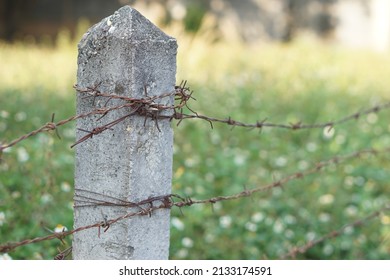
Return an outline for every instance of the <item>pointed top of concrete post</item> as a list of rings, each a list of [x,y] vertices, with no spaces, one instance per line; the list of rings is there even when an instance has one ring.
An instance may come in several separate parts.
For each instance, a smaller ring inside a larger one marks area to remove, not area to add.
[[[112,15],[104,19],[90,28],[82,38],[79,44],[79,48],[85,47],[88,39],[91,39],[91,34],[93,39],[98,38],[114,37],[129,41],[129,43],[134,42],[148,40],[165,40],[170,39],[176,41],[174,38],[167,35],[142,15],[136,10],[127,5],[118,10]]]
[[[111,32],[115,35],[120,37],[129,38],[133,40],[157,40],[162,39],[173,38],[167,35],[137,11],[129,6],[125,6],[121,8],[111,16],[107,18],[107,23],[110,27],[109,32]],[[120,24],[127,25],[128,27],[127,32],[123,33],[116,31],[119,29],[115,28]]]
[[[167,92],[168,89],[162,88],[158,91],[154,86],[156,83],[156,79],[150,79],[161,71],[163,77],[165,70],[157,67],[153,70],[155,73],[150,72],[153,67],[142,67],[138,66],[131,68],[127,66],[138,60],[140,64],[148,64],[152,57],[156,66],[161,64],[162,57],[175,57],[177,50],[177,42],[175,38],[167,35],[146,18],[137,11],[129,6],[124,6],[110,16],[105,18],[90,28],[83,36],[78,45],[79,52],[78,59],[78,77],[79,82],[88,80],[89,84],[80,84],[80,86],[88,86],[103,82],[101,89],[107,91],[111,89],[109,84],[114,80],[128,79],[124,77],[132,76],[127,84],[116,87],[113,91],[117,94],[129,95],[133,97],[143,97],[144,90],[144,86],[147,86],[148,94],[150,96]],[[141,83],[136,90],[134,87],[137,80]],[[172,65],[176,65],[176,61],[172,61]],[[132,94],[127,90],[132,89]],[[150,55],[156,53],[161,55]],[[171,88],[175,87],[173,82]],[[101,63],[106,60],[108,63]],[[94,65],[92,68],[87,65]]]

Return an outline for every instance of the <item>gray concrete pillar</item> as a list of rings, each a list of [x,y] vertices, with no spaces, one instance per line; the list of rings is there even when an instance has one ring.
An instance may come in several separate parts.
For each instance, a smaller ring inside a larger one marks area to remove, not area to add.
[[[136,202],[157,196],[171,194],[171,188],[173,145],[173,133],[168,119],[158,120],[158,128],[155,121],[149,118],[145,121],[145,117],[134,115],[107,130],[76,146],[74,227],[76,228],[119,217],[128,213],[140,211],[138,207],[101,206],[103,205],[83,206],[83,201],[97,202],[103,200],[114,202],[118,200]],[[154,96],[174,91],[175,82],[177,43],[175,39],[166,35],[138,12],[130,7],[125,6],[89,29],[79,44],[77,83],[80,88],[98,86],[99,91],[128,97],[145,98],[145,87],[148,96]],[[105,233],[102,228],[99,235],[97,228],[81,231],[74,234],[73,247],[73,259],[168,259],[169,254],[170,220],[170,209],[161,209],[149,215],[131,217],[112,224]],[[76,138],[79,139],[87,134],[84,131],[91,131],[95,128],[111,122],[131,112],[131,107],[110,112],[100,120],[101,114],[77,120]],[[108,99],[104,97],[86,98],[82,93],[78,93],[77,102],[77,114],[86,113],[100,107],[122,104],[121,100]],[[172,96],[155,101],[163,104],[172,105],[174,101]]]

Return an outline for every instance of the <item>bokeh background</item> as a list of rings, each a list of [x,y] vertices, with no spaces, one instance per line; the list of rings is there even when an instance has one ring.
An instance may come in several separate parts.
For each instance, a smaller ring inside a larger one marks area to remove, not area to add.
[[[164,31],[179,41],[177,83],[187,79],[196,99],[190,107],[203,115],[222,118],[230,117],[252,123],[266,119],[275,123],[318,123],[337,120],[366,108],[388,102],[390,94],[390,0],[214,0],[210,1],[170,0],[131,1],[85,0],[0,0],[0,142],[6,143],[49,122],[54,112],[56,121],[75,115],[75,93],[72,87],[76,81],[77,57],[77,43],[88,28],[124,5],[130,4]],[[326,168],[320,173],[286,184],[283,188],[237,200],[172,210],[170,259],[275,259],[297,246],[301,246],[389,204],[390,167],[388,154],[380,153]],[[317,162],[368,148],[385,149],[390,148],[390,115],[387,109],[332,128],[293,131],[274,128],[255,131],[215,124],[213,129],[202,120],[188,120],[173,126],[175,131],[173,192],[196,199],[205,199],[220,195],[232,195],[243,190],[265,185],[296,172],[307,170]],[[69,147],[75,142],[75,123],[59,128],[60,139],[55,133],[40,134],[4,151],[0,163],[0,244],[46,235],[54,231],[73,228],[73,189],[74,151]],[[348,227],[341,236],[324,242],[296,257],[302,259],[390,259],[390,213],[384,213],[360,227]],[[0,255],[1,259],[52,259],[59,251],[71,245],[71,237],[63,241],[54,240],[28,245]]]

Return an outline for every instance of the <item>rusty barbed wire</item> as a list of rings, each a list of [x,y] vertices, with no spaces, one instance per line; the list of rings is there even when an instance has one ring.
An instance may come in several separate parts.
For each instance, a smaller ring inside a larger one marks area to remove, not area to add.
[[[112,111],[129,107],[130,112],[104,125],[95,128],[90,131],[79,129],[88,133],[76,141],[71,148],[111,128],[131,116],[136,115],[155,120],[157,128],[159,119],[178,120],[177,126],[185,119],[200,119],[208,122],[213,129],[213,123],[222,123],[227,125],[261,129],[265,127],[288,129],[293,130],[323,128],[330,128],[352,120],[356,120],[363,116],[390,108],[390,102],[381,104],[334,121],[315,124],[303,124],[302,122],[286,124],[267,123],[266,119],[252,123],[245,123],[231,118],[221,119],[200,115],[188,106],[188,100],[195,99],[192,91],[187,87],[186,82],[182,82],[173,92],[154,96],[147,96],[146,85],[144,88],[145,98],[131,98],[109,93],[105,93],[98,90],[99,84],[93,87],[81,88],[77,85],[73,86],[79,94],[84,95],[80,98],[93,98],[92,104],[98,96],[106,99],[103,107],[95,109],[89,112],[73,116],[58,122],[53,122],[56,115],[52,114],[51,121],[37,129],[18,138],[6,144],[0,145],[0,156],[4,149],[11,147],[28,138],[43,132],[54,131],[60,139],[58,127],[78,119],[100,114],[99,120]],[[103,206],[120,207],[135,207],[137,211],[110,220],[106,219],[97,223],[62,232],[13,243],[0,244],[0,252],[9,252],[19,247],[34,243],[55,239],[62,241],[65,237],[81,231],[97,227],[99,238],[103,227],[103,232],[108,231],[110,226],[118,221],[140,215],[151,215],[155,210],[175,207],[180,208],[197,204],[213,204],[220,201],[233,200],[251,196],[256,193],[266,191],[283,186],[290,181],[303,178],[307,176],[321,171],[327,166],[334,164],[340,164],[347,160],[365,155],[375,155],[388,153],[390,148],[379,150],[370,148],[352,153],[348,155],[334,157],[328,160],[319,162],[310,169],[292,174],[267,185],[244,190],[235,194],[224,196],[218,196],[206,199],[194,199],[176,194],[163,195],[150,198],[137,202],[131,202],[112,197],[107,202],[107,197],[94,192],[95,198],[81,193],[83,190],[75,189],[75,207]],[[294,249],[280,257],[285,258],[294,257],[299,253],[303,253],[314,246],[328,239],[341,235],[347,226],[358,226],[378,216],[390,207],[388,206],[373,213],[366,217],[349,224],[316,240]],[[160,99],[172,97],[176,100],[173,105],[168,105],[158,102]],[[56,259],[63,259],[70,253],[71,247],[56,255]],[[108,108],[109,102],[115,99],[123,103]],[[174,112],[172,114],[164,115],[159,113],[170,110]],[[183,113],[185,108],[189,110],[191,114]]]
[[[72,251],[72,246],[69,247],[62,251],[57,254],[54,258],[54,260],[64,260],[69,256]]]
[[[337,156],[325,161],[319,162],[314,165],[314,167],[305,171],[299,172],[294,173],[279,180],[273,182],[265,186],[261,186],[251,189],[246,189],[236,194],[228,196],[222,196],[214,197],[209,199],[199,200],[187,199],[184,201],[173,204],[178,207],[189,206],[193,204],[199,204],[210,203],[212,204],[219,201],[234,200],[242,197],[246,197],[250,196],[255,193],[268,191],[274,188],[278,187],[282,188],[287,182],[297,179],[302,179],[307,176],[318,172],[322,170],[327,166],[334,164],[340,164],[345,161],[349,159],[356,158],[360,157],[364,155],[376,155],[380,153],[386,153],[390,152],[390,147],[384,150],[368,149],[359,151],[343,156]]]
[[[335,238],[343,234],[347,228],[354,227],[352,228],[361,226],[371,220],[378,217],[385,212],[390,210],[390,204],[388,204],[383,207],[379,209],[360,219],[354,221],[343,226],[337,230],[335,230],[324,235],[317,239],[308,242],[304,245],[299,247],[295,247],[287,253],[279,257],[279,259],[286,259],[290,258],[295,259],[298,254],[303,254],[310,249],[315,246],[327,240]]]
[[[94,224],[89,225],[80,227],[69,231],[64,231],[59,233],[55,233],[48,235],[31,239],[27,239],[19,242],[11,243],[7,243],[0,245],[0,253],[6,253],[11,251],[18,247],[19,247],[31,244],[50,240],[57,239],[61,240],[68,236],[78,232],[93,228],[98,228],[100,232],[100,227],[106,227],[121,220],[135,216],[148,215],[154,211],[163,208],[167,208],[163,204],[159,206],[155,206],[145,209],[143,209],[133,213],[129,213],[123,216],[121,216],[115,219],[104,221],[98,222]]]
[[[277,128],[293,130],[313,129],[324,128],[328,128],[330,129],[337,125],[340,125],[349,121],[358,119],[365,115],[373,113],[377,113],[383,110],[390,109],[390,102],[388,102],[383,104],[374,106],[370,108],[347,116],[338,120],[321,123],[311,124],[306,124],[301,121],[296,123],[282,124],[267,122],[267,118],[261,121],[256,121],[256,123],[245,123],[241,121],[235,120],[230,117],[223,119],[205,116],[197,113],[191,114],[176,113],[172,117],[181,121],[185,119],[199,119],[204,120],[210,123],[210,124],[213,129],[213,123],[221,123],[226,124],[233,127],[255,128],[260,129],[267,127],[272,128]]]
[[[19,247],[34,243],[55,239],[61,240],[68,236],[81,231],[93,228],[98,228],[98,234],[100,237],[100,229],[104,227],[104,233],[113,224],[117,222],[131,217],[145,215],[152,215],[153,212],[159,209],[170,209],[173,207],[183,208],[181,207],[191,206],[195,204],[213,204],[219,201],[236,200],[244,197],[248,197],[256,193],[270,190],[277,187],[281,188],[287,183],[294,180],[301,179],[309,175],[322,171],[325,167],[333,164],[338,165],[350,159],[357,158],[366,155],[376,155],[390,153],[390,147],[382,150],[372,149],[368,149],[357,151],[353,153],[342,156],[337,156],[314,164],[312,168],[305,171],[294,173],[270,184],[249,189],[243,191],[229,196],[219,196],[201,200],[198,200],[176,194],[162,195],[150,198],[137,202],[131,202],[91,191],[87,191],[79,189],[75,189],[75,207],[103,206],[124,207],[133,207],[138,208],[138,211],[125,214],[114,219],[106,219],[97,223],[81,227],[71,230],[31,239],[27,239],[19,242],[2,244],[0,246],[0,253],[5,253],[13,250]],[[93,198],[82,193],[85,192],[99,197]],[[322,242],[329,237],[325,237],[317,241],[317,244]],[[316,244],[307,244],[305,248],[309,246],[313,247]],[[304,249],[299,248],[294,251],[299,252]],[[359,222],[354,222],[357,226]]]
[[[128,117],[135,115],[143,116],[154,120],[158,129],[158,119],[178,120],[177,126],[184,120],[189,119],[200,119],[208,122],[213,129],[213,123],[222,123],[234,127],[240,127],[256,129],[261,129],[265,127],[294,130],[326,128],[330,129],[336,126],[353,120],[357,120],[363,116],[372,113],[377,113],[384,110],[390,109],[390,102],[377,105],[362,111],[357,112],[335,121],[313,124],[305,124],[301,122],[286,124],[282,124],[267,122],[267,119],[253,123],[246,123],[229,117],[224,119],[206,116],[199,114],[190,108],[188,104],[189,100],[196,100],[193,96],[193,92],[187,85],[188,82],[184,81],[175,87],[174,91],[154,96],[147,96],[146,85],[144,88],[145,94],[145,98],[133,98],[122,96],[115,94],[102,92],[98,90],[99,84],[95,86],[84,88],[75,85],[74,88],[79,94],[86,95],[81,98],[94,98],[93,105],[95,102],[95,98],[100,97],[107,98],[104,107],[96,108],[89,112],[73,116],[55,123],[53,113],[52,120],[39,128],[19,137],[7,143],[0,145],[0,156],[2,151],[15,145],[24,140],[40,133],[54,130],[59,137],[58,127],[81,118],[85,118],[94,115],[101,115],[100,119],[108,114],[109,112],[125,108],[131,108],[131,112],[105,125],[95,128],[91,131],[83,130],[88,134],[75,142],[71,147],[79,144],[95,135],[99,134],[119,123]],[[175,101],[175,105],[167,105],[156,102],[166,97],[174,97]],[[114,99],[122,101],[124,103],[116,106],[107,107],[108,103]],[[161,111],[173,110],[172,115],[162,115]],[[187,108],[191,113],[183,113],[183,108]]]
[[[93,115],[104,115],[111,111],[119,109],[126,107],[130,107],[129,106],[128,104],[123,104],[121,105],[109,108],[99,108],[87,113],[76,115],[60,121],[56,123],[52,121],[47,123],[41,127],[14,140],[6,144],[1,145],[0,148],[0,152],[15,145],[24,140],[28,138],[36,135],[42,132],[52,131],[53,130],[57,130],[59,126],[61,126],[78,119],[80,118],[84,118]]]
[[[390,152],[390,147],[382,150],[374,149],[366,149],[358,151],[342,156],[336,156],[330,159],[316,163],[313,167],[304,171],[297,172],[264,186],[261,186],[250,189],[245,188],[243,191],[229,196],[219,196],[207,199],[199,200],[195,200],[187,197],[183,197],[177,194],[173,194],[162,196],[152,197],[137,203],[125,201],[125,200],[102,194],[96,192],[83,190],[79,189],[75,189],[75,207],[102,206],[138,207],[154,201],[161,201],[168,198],[170,199],[177,198],[181,201],[171,203],[173,204],[169,207],[175,206],[180,208],[186,206],[190,206],[194,204],[213,204],[219,201],[235,200],[244,197],[250,196],[255,193],[268,191],[274,188],[278,187],[282,188],[287,182],[297,179],[302,179],[307,176],[319,172],[329,165],[336,164],[334,165],[340,164],[347,160],[361,157],[364,155],[372,155],[385,154]],[[85,192],[101,197],[99,198],[93,197],[77,193],[79,192]],[[104,200],[108,198],[112,201]],[[78,206],[77,203],[81,203]]]

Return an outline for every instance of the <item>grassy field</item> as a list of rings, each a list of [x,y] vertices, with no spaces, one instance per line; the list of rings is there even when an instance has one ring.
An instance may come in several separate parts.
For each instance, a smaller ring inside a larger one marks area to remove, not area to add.
[[[190,106],[197,112],[213,117],[225,118],[229,117],[251,123],[265,119],[270,122],[287,124],[300,122],[311,123],[333,121],[367,108],[390,101],[390,55],[349,50],[304,39],[288,45],[266,44],[254,47],[222,43],[208,44],[207,36],[191,38],[178,34],[179,49],[177,81],[188,80],[196,99]],[[199,205],[172,211],[170,259],[242,259],[277,258],[288,251],[361,218],[389,203],[390,162],[388,152],[375,155],[349,160],[342,164],[329,166],[318,173],[289,183],[272,191],[256,194],[251,197],[208,205]],[[385,149],[390,147],[390,111],[383,110],[337,126],[333,129],[290,130],[275,128],[257,131],[217,124],[211,129],[209,123],[199,120],[185,120],[178,127],[174,122],[175,142],[173,192],[196,199],[205,199],[220,195],[229,195],[271,183],[293,173],[308,170],[317,162],[368,148]],[[4,151],[0,165],[0,244],[51,234],[57,225],[73,228],[73,150],[69,147],[74,141],[75,123],[59,128],[60,139],[53,133],[42,133]],[[21,44],[11,45],[0,43],[0,141],[8,142],[50,121],[53,112],[57,121],[75,114],[75,94],[71,86],[75,83],[77,49],[64,35],[55,48]],[[348,227],[340,237],[325,241],[297,257],[303,259],[388,259],[390,255],[390,213],[386,212],[360,227]],[[72,240],[68,237],[63,245],[59,240],[46,241],[18,248],[7,255],[14,259],[52,259],[60,249],[68,247]]]

